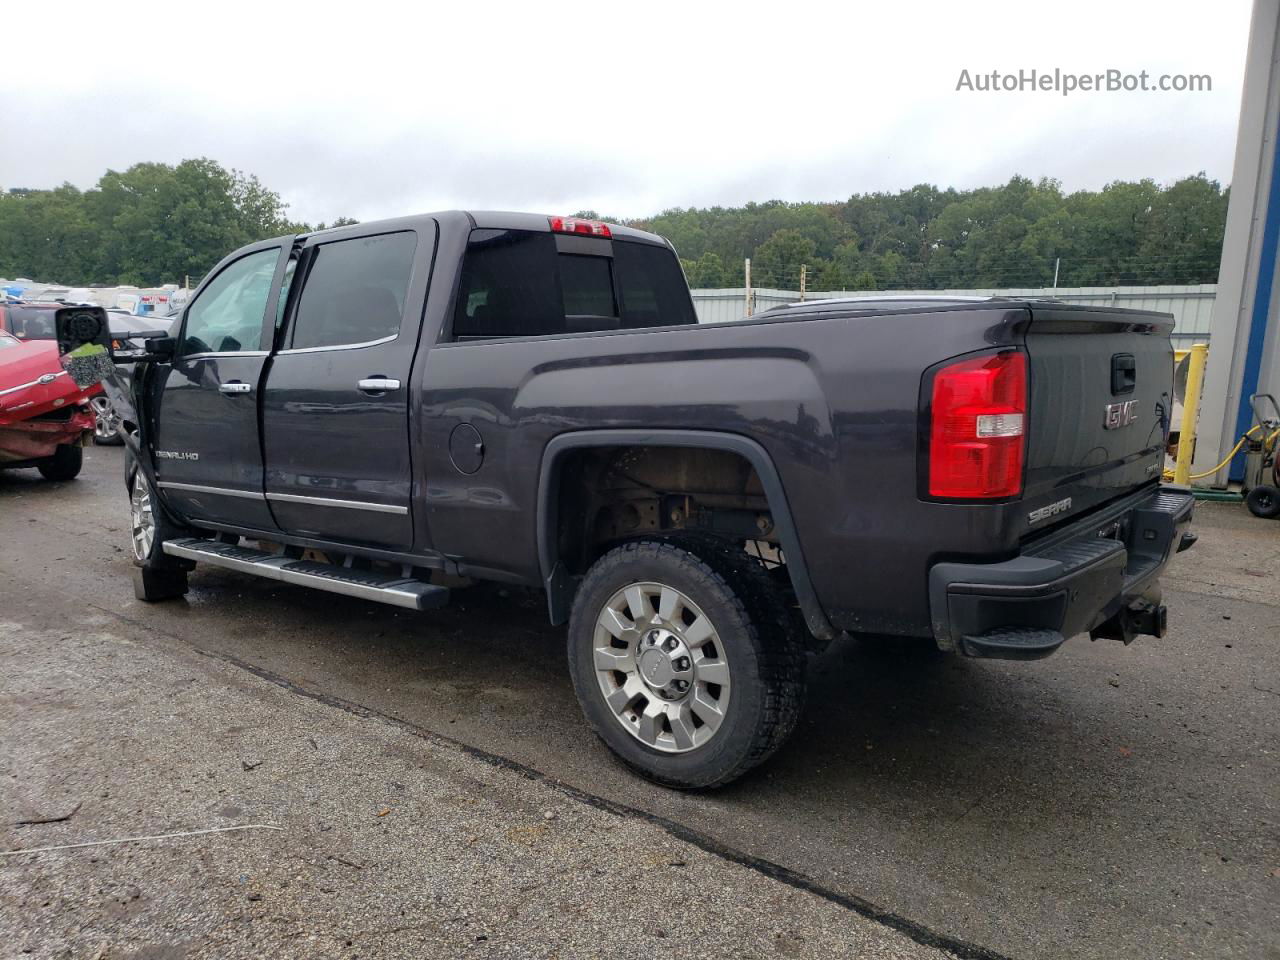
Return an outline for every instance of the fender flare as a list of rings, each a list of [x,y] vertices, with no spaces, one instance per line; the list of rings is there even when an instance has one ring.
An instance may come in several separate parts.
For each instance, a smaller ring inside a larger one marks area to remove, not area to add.
[[[569,432],[555,436],[546,444],[540,466],[536,516],[538,556],[541,576],[547,593],[550,621],[557,625],[568,621],[574,586],[556,552],[558,517],[559,470],[567,453],[578,449],[626,446],[657,446],[713,449],[735,453],[750,462],[760,479],[786,560],[785,566],[809,631],[819,640],[830,640],[838,634],[823,611],[810,577],[795,525],[778,471],[766,450],[754,440],[738,434],[699,430],[602,429]]]

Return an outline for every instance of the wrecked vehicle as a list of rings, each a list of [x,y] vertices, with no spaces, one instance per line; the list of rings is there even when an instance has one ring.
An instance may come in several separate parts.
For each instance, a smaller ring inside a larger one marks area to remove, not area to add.
[[[104,391],[97,382],[86,388],[79,386],[61,365],[57,343],[52,339],[21,340],[0,330],[0,469],[36,467],[47,480],[68,481],[78,476],[82,465],[83,445],[93,437],[96,420],[91,402]]]
[[[1166,631],[1158,578],[1174,553],[1191,545],[1192,494],[1159,483],[1172,401],[1171,316],[1009,297],[813,302],[723,324],[700,324],[674,249],[655,234],[581,218],[458,211],[350,226],[248,245],[217,264],[186,306],[172,336],[150,340],[125,392],[113,397],[126,440],[136,594],[145,601],[180,596],[196,563],[422,611],[449,601],[441,575],[499,581],[544,590],[552,623],[568,623],[568,668],[584,714],[600,738],[635,771],[671,787],[704,788],[729,782],[766,758],[794,728],[803,697],[806,652],[846,632],[903,642],[923,639],[955,655],[1013,659],[1045,658],[1076,634],[1125,641]]]

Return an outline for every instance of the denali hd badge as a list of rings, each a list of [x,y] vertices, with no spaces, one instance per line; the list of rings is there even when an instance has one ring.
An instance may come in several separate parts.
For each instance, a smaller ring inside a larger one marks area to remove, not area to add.
[[[1104,428],[1109,430],[1121,428],[1129,425],[1137,420],[1137,400],[1126,401],[1108,404],[1105,408]]]
[[[1032,511],[1028,515],[1029,523],[1033,524],[1059,514],[1067,512],[1071,509],[1072,499],[1068,497]]]
[[[199,454],[194,452],[157,450],[155,452],[156,457],[164,459],[184,460],[189,461],[199,461]]]

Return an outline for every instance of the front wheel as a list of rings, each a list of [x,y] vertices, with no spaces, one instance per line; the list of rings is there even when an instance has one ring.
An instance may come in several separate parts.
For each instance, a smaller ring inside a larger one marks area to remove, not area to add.
[[[798,717],[804,689],[804,655],[761,567],[743,553],[709,544],[643,540],[622,545],[602,557],[587,573],[575,600],[569,631],[569,664],[577,696],[593,730],[627,765],[649,779],[678,788],[706,788],[726,785],[766,759],[787,738]]]
[[[185,595],[188,589],[186,572],[190,562],[178,560],[163,553],[163,541],[177,533],[156,501],[151,485],[141,470],[135,467],[130,480],[130,526],[131,550],[135,566],[134,575],[135,596],[140,600],[153,602]]]
[[[48,480],[59,482],[69,481],[75,479],[81,471],[83,462],[83,449],[77,445],[68,443],[57,446],[54,455],[36,465],[40,473]]]

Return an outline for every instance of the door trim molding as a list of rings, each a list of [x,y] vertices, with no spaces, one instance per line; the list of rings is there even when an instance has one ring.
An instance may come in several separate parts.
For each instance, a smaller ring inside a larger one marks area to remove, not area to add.
[[[407,516],[409,512],[408,507],[396,505],[374,503],[341,499],[277,493],[268,492],[265,496],[268,501],[304,504],[304,505],[338,507]]]
[[[251,491],[172,481],[161,481],[156,482],[159,489],[172,489],[180,492],[201,493],[256,500],[266,500],[262,493]]]

